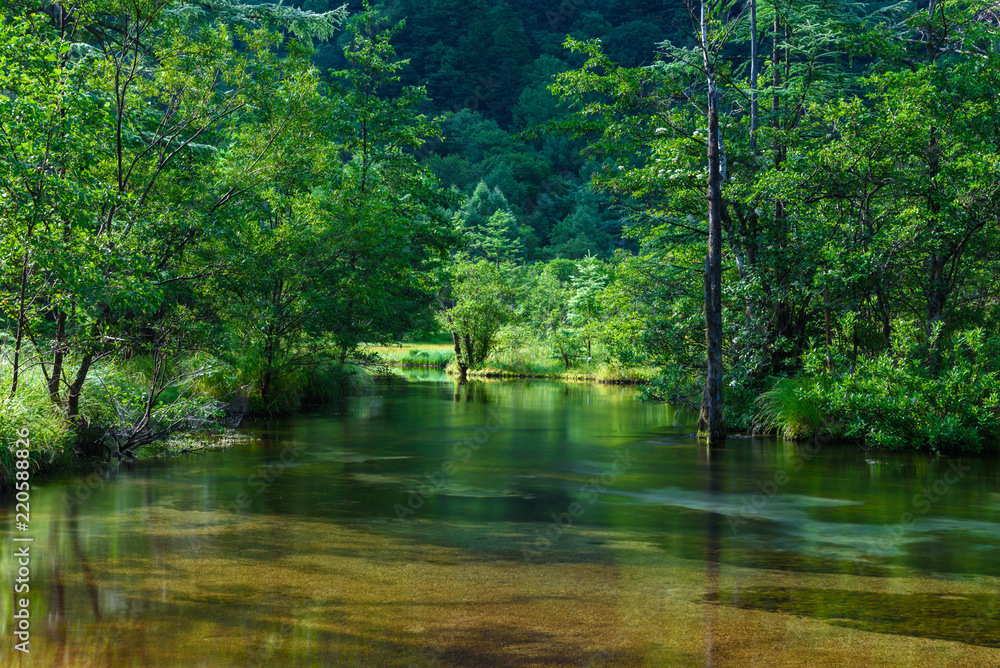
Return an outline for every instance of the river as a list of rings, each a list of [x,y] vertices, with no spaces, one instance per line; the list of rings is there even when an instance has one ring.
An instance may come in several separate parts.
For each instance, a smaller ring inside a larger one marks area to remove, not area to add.
[[[1000,469],[996,459],[889,455],[834,442],[794,443],[771,439],[731,439],[724,449],[709,451],[691,438],[693,415],[667,406],[640,403],[633,388],[547,382],[473,382],[460,387],[438,372],[406,372],[404,378],[333,410],[245,426],[225,449],[110,467],[32,484],[30,532],[30,655],[14,650],[13,594],[2,599],[0,666],[996,666],[1000,663]],[[10,539],[0,558],[0,576],[11,590],[18,567]],[[4,526],[14,527],[12,498],[3,504]]]

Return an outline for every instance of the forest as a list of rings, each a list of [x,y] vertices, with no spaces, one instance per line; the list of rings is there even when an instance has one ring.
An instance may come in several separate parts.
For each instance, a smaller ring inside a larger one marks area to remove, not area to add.
[[[762,0],[658,3],[636,0],[305,2],[282,4],[220,0],[0,0],[0,435],[8,443],[30,425],[34,466],[54,466],[84,456],[128,457],[168,436],[218,428],[239,416],[283,414],[357,392],[392,361],[375,348],[437,342],[434,363],[448,364],[459,382],[478,375],[569,377],[644,384],[644,398],[700,409],[699,431],[714,446],[731,434],[777,434],[790,439],[832,437],[874,448],[980,452],[1000,445],[1000,15],[994,4],[965,0],[890,3],[837,0]]]

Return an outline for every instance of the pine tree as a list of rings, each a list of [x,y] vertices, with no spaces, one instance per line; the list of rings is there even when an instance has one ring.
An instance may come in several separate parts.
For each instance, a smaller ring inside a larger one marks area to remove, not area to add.
[[[517,261],[523,256],[524,245],[519,232],[516,219],[503,193],[498,188],[491,189],[481,180],[471,197],[456,215],[456,222],[460,233],[465,240],[467,252],[472,256],[485,259],[497,265],[504,261]]]

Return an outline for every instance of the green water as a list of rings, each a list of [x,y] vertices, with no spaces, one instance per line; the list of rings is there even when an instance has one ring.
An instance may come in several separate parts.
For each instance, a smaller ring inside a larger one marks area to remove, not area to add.
[[[30,531],[15,531],[12,498],[4,503],[6,538],[0,575],[10,591],[17,568],[10,536],[30,536],[30,655],[14,651],[12,595],[2,598],[0,665],[139,666],[327,666],[1000,665],[1000,470],[996,460],[874,454],[838,443],[796,444],[768,439],[732,439],[725,449],[710,453],[691,438],[693,415],[664,406],[639,403],[632,388],[537,382],[455,384],[438,373],[417,372],[335,411],[246,426],[230,448],[82,473],[74,478],[33,482]]]

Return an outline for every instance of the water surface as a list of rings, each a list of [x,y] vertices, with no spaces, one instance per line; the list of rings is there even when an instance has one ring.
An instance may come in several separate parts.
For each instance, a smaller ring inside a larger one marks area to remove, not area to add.
[[[32,489],[31,655],[13,651],[11,596],[2,598],[0,665],[59,666],[999,666],[1000,657],[1000,472],[996,460],[871,454],[851,445],[734,438],[725,449],[709,452],[691,437],[693,415],[666,406],[642,404],[632,388],[537,382],[455,384],[438,373],[410,373],[409,378],[329,412],[246,426],[231,448],[94,471],[37,485]],[[0,577],[11,588],[16,567],[9,539],[0,558]],[[10,498],[2,522],[12,528]]]

